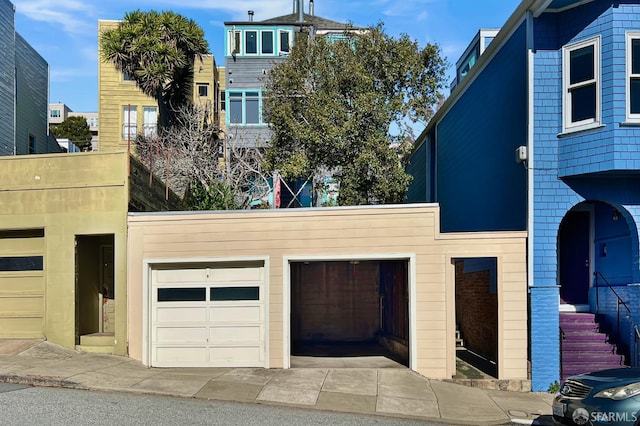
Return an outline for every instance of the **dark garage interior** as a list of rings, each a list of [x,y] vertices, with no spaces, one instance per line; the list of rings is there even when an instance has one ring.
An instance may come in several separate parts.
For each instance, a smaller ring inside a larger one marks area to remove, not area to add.
[[[290,263],[291,289],[291,355],[313,357],[354,357],[383,356],[409,367],[409,357],[408,260],[352,260],[348,261],[315,261]]]

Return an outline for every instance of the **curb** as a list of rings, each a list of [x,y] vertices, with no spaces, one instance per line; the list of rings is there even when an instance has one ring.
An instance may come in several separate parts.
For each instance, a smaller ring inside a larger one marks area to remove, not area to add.
[[[0,382],[7,383],[35,386],[46,387],[59,387],[83,390],[88,390],[88,388],[71,381],[58,379],[53,377],[39,376],[29,376],[7,375],[0,375]]]

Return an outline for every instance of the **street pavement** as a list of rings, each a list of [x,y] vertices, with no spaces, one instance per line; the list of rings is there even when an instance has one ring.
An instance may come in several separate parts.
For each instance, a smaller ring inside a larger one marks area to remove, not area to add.
[[[302,368],[280,369],[245,368],[148,368],[134,360],[120,356],[86,353],[71,350],[43,341],[2,339],[0,343],[0,382],[25,384],[35,386],[53,386],[77,389],[116,391],[166,395],[179,397],[289,406],[293,407],[396,417],[440,422],[458,425],[498,425],[510,423],[551,425],[552,395],[547,393],[515,392],[481,389],[444,381],[428,379],[406,368]]]

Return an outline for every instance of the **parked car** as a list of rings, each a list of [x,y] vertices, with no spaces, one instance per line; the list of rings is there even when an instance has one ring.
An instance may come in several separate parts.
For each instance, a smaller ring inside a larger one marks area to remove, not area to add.
[[[618,368],[582,374],[569,377],[563,384],[560,391],[553,401],[553,419],[555,425],[580,425],[636,426],[640,425],[640,368]]]

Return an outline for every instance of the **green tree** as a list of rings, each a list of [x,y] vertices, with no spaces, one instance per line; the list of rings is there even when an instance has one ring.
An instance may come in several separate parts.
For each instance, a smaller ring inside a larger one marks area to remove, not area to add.
[[[92,136],[89,125],[84,117],[78,116],[71,116],[59,124],[51,127],[51,131],[54,136],[59,139],[66,138],[81,150],[84,151],[88,149],[91,145]]]
[[[441,96],[446,63],[437,44],[428,44],[422,48],[406,35],[395,38],[386,34],[383,25],[379,24],[364,31],[350,31],[338,40],[319,36],[308,39],[299,34],[289,59],[274,67],[266,79],[265,113],[273,132],[266,156],[267,168],[278,172],[285,178],[312,178],[320,184],[323,176],[331,176],[339,182],[338,204],[343,205],[381,204],[402,202],[411,179],[404,169],[404,159],[411,148],[410,140],[411,128],[416,122],[429,120]]]
[[[189,100],[192,92],[194,60],[208,53],[208,44],[204,38],[204,32],[195,22],[171,11],[158,12],[154,11],[145,12],[138,10],[124,14],[124,18],[117,27],[103,32],[100,36],[99,43],[102,59],[113,64],[117,69],[134,79],[142,92],[156,100],[159,108],[161,128],[168,127],[172,120],[172,111]]]

